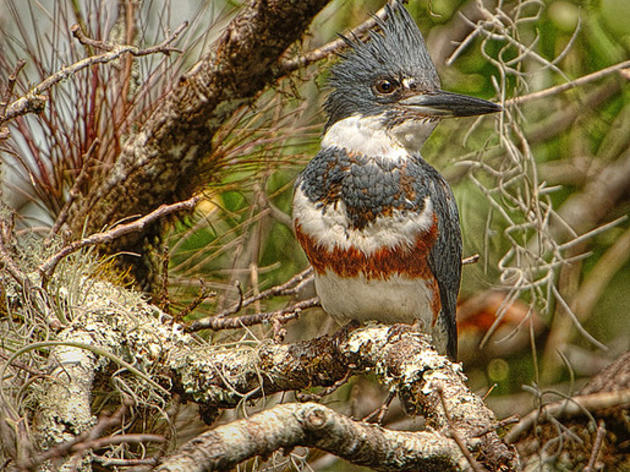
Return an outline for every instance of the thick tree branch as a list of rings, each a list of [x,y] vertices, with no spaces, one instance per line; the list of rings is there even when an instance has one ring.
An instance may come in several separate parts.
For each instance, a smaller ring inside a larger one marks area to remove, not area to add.
[[[486,428],[496,422],[492,412],[486,408],[480,398],[468,390],[460,367],[434,351],[426,337],[412,330],[407,326],[399,325],[391,327],[381,326],[341,331],[333,335],[288,345],[271,342],[264,343],[255,349],[215,349],[210,356],[207,348],[174,358],[170,369],[181,374],[178,388],[186,398],[191,398],[207,407],[235,407],[243,398],[252,399],[276,392],[331,385],[348,374],[374,373],[383,384],[398,391],[405,409],[413,414],[421,414],[426,417],[428,426],[446,436],[453,428],[467,441],[467,448],[482,456],[476,460],[497,469],[513,470],[517,467],[514,454],[499,438],[492,428]],[[437,389],[444,391],[444,403],[451,417],[447,417]],[[487,431],[482,436],[476,437],[479,430]]]
[[[194,472],[228,470],[247,459],[259,455],[266,456],[279,449],[300,446],[314,447],[327,451],[356,464],[365,465],[380,471],[408,471],[427,470],[454,471],[467,470],[466,461],[453,441],[433,431],[414,432],[392,431],[370,424],[354,421],[322,405],[314,403],[280,405],[248,418],[218,427],[194,439],[157,468],[157,472]]]
[[[81,208],[77,207],[71,218],[75,234],[79,234],[88,214],[90,229],[98,229],[133,214],[145,214],[163,203],[189,197],[198,181],[200,162],[211,154],[213,136],[224,121],[238,108],[249,101],[274,80],[272,68],[287,47],[299,38],[317,12],[326,4],[326,0],[302,0],[297,2],[252,0],[233,20],[208,54],[180,79],[164,102],[144,124],[138,133],[128,140],[111,172],[90,194]],[[134,235],[137,242],[142,235]]]
[[[13,354],[11,362],[33,349],[50,348],[51,371],[36,411],[40,447],[49,448],[72,439],[93,425],[91,394],[101,375],[110,376],[112,368],[120,371],[119,375],[131,378],[167,401],[171,394],[180,394],[183,400],[196,402],[207,417],[215,411],[236,406],[244,400],[254,400],[275,393],[330,386],[351,375],[371,373],[390,391],[397,392],[406,411],[424,416],[431,434],[411,435],[369,426],[320,410],[322,418],[331,418],[333,429],[341,431],[334,439],[327,433],[318,438],[308,433],[305,442],[296,444],[314,445],[360,464],[379,463],[382,470],[414,469],[420,464],[435,464],[436,470],[465,470],[462,464],[477,463],[489,470],[518,470],[516,454],[496,435],[494,414],[468,388],[460,364],[454,364],[433,349],[427,336],[407,325],[355,327],[349,326],[332,335],[290,344],[269,340],[256,344],[226,345],[208,344],[188,334],[166,314],[142,300],[138,294],[92,278],[80,262],[60,259],[60,263],[79,265],[60,267],[47,288],[40,289],[42,310],[53,313],[64,307],[63,328],[48,341],[32,344]],[[268,293],[283,293],[298,285],[309,275],[305,272]],[[64,273],[71,273],[76,286],[62,291],[56,289]],[[234,461],[268,452],[253,441],[247,454],[236,457]],[[291,430],[278,430],[283,437],[293,437]],[[402,458],[391,457],[392,451],[402,451]],[[456,434],[463,450],[451,439]],[[464,458],[464,448],[474,460]],[[69,290],[79,290],[81,295],[71,294]],[[37,277],[37,271],[24,275]],[[306,307],[314,302],[306,299]],[[226,443],[231,448],[238,444]]]

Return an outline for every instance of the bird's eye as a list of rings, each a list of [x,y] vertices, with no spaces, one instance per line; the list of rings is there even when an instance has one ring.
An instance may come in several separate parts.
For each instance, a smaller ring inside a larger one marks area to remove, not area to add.
[[[378,94],[383,95],[389,95],[395,92],[398,88],[398,84],[396,81],[388,79],[379,79],[374,85],[374,89]]]

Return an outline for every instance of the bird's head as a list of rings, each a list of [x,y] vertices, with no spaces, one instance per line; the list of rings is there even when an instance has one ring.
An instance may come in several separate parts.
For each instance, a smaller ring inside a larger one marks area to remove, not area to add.
[[[356,38],[350,39],[342,36],[350,48],[348,52],[342,55],[342,60],[332,67],[330,82],[332,89],[324,105],[329,118],[326,128],[345,118],[353,116],[378,118],[380,124],[395,134],[400,134],[407,145],[420,145],[433,129],[440,118],[477,115],[501,111],[501,106],[482,99],[442,91],[437,73],[418,27],[400,1],[386,5],[386,19],[376,21],[381,32],[370,32],[370,36],[364,43]]]

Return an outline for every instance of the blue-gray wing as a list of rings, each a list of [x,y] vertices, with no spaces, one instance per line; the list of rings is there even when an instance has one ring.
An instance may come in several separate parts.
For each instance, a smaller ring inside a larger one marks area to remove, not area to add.
[[[429,177],[425,182],[433,204],[434,211],[437,215],[438,233],[437,239],[429,254],[428,261],[431,270],[437,280],[442,308],[440,315],[442,325],[447,335],[447,353],[452,359],[456,359],[457,351],[456,305],[461,279],[461,266],[462,243],[458,211],[454,197],[449,185],[433,168],[426,164],[429,169],[425,169]]]

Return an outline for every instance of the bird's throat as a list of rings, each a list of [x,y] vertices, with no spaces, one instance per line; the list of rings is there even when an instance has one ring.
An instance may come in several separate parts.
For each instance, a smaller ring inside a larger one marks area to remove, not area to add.
[[[350,154],[357,153],[367,156],[372,156],[395,161],[405,160],[412,154],[416,154],[435,127],[437,122],[426,119],[410,119],[394,125],[389,126],[383,115],[366,116],[354,115],[335,122],[326,132],[322,140],[322,148],[335,147],[343,149]]]

